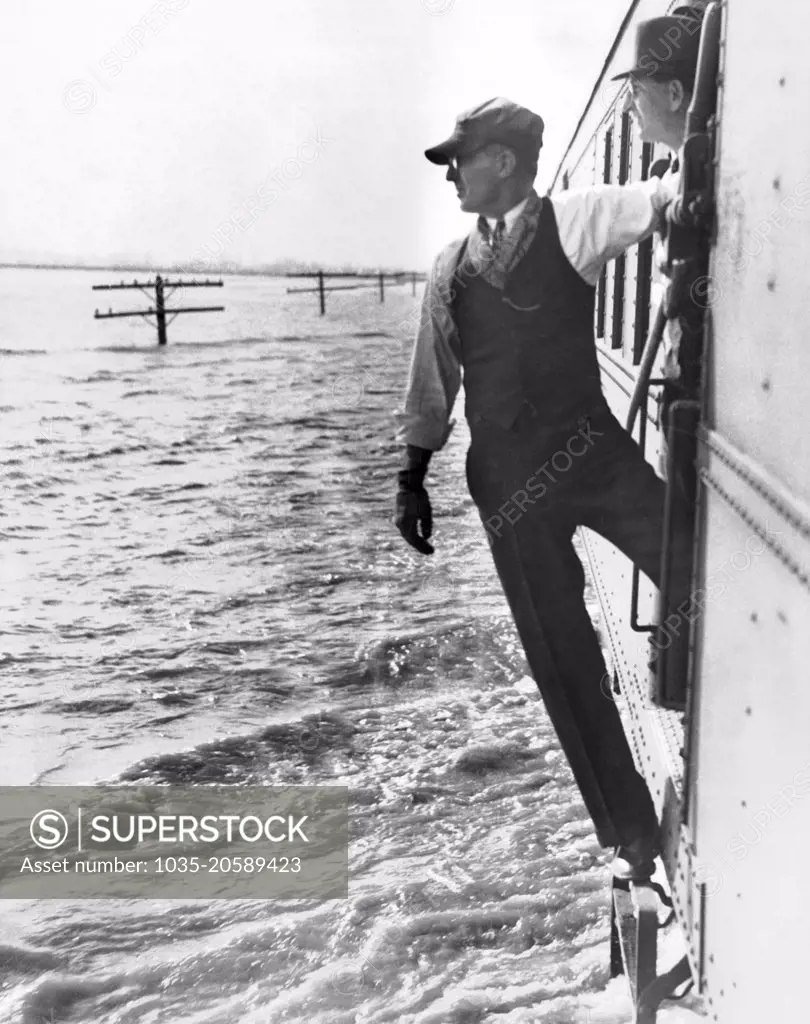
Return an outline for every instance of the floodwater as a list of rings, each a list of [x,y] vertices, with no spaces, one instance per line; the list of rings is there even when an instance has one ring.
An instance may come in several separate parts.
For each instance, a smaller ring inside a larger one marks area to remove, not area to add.
[[[430,468],[437,554],[425,559],[404,545],[390,522],[397,456],[391,416],[406,376],[411,333],[406,322],[418,302],[409,285],[389,289],[382,305],[374,288],[333,293],[321,318],[314,295],[286,295],[286,281],[232,276],[221,290],[188,290],[183,304],[225,304],[226,313],[182,316],[169,327],[169,346],[159,351],[153,328],[140,319],[93,320],[93,308],[132,309],[147,303],[138,291],[91,293],[90,284],[121,279],[105,272],[1,270],[0,314],[3,510],[0,785],[113,783],[344,785],[350,790],[349,899],[327,901],[5,901],[0,920],[0,1022],[12,1024],[479,1024],[622,1024],[632,1019],[624,980],[609,978],[609,888],[604,861],[523,661],[464,477],[464,418]],[[661,1024],[695,1022],[688,999],[660,1013]],[[680,956],[676,935],[662,936],[664,967]]]

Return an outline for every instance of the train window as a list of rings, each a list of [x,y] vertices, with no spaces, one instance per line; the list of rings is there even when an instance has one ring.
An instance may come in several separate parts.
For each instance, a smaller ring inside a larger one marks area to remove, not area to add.
[[[653,149],[653,144],[646,142],[642,144],[641,157],[641,167],[640,174],[641,180],[648,180],[650,169],[652,163]]]
[[[612,302],[612,316],[611,349],[622,348],[626,263],[626,256],[623,254],[616,258],[615,263]]]
[[[612,349],[622,349],[623,337],[625,295],[626,257],[623,253],[615,262],[612,302],[612,318],[611,345]],[[621,119],[621,128],[619,154],[618,182],[621,186],[627,182],[629,175],[631,148],[631,122],[629,113],[623,113]]]
[[[639,365],[649,329],[653,239],[648,239],[638,245],[635,308],[634,340],[632,360],[634,365]],[[653,146],[649,143],[642,144],[640,174],[641,180],[648,180],[653,154]]]
[[[597,287],[596,338],[604,338],[605,330],[607,286],[607,269],[603,268],[599,277]],[[604,145],[603,182],[609,184],[612,177],[613,143],[613,130],[611,126],[605,133]]]
[[[613,147],[613,127],[606,130],[605,139],[603,178],[603,182],[608,185],[611,181],[612,175]]]
[[[618,183],[622,185],[627,182],[629,175],[631,151],[631,122],[629,113],[623,113],[621,120],[620,150]]]
[[[606,295],[607,273],[606,268],[603,267],[598,280],[597,287],[596,331],[596,338],[603,338],[605,331],[605,317]]]

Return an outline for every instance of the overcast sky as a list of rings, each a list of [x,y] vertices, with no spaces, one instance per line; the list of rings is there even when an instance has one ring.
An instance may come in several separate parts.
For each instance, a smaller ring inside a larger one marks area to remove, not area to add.
[[[0,260],[52,257],[177,261],[210,256],[248,265],[289,257],[327,264],[344,262],[424,268],[438,249],[469,224],[441,170],[427,163],[422,150],[450,135],[457,112],[495,95],[507,96],[540,112],[547,124],[537,189],[547,188],[630,0],[205,0],[4,0],[1,48],[5,153],[0,166]]]

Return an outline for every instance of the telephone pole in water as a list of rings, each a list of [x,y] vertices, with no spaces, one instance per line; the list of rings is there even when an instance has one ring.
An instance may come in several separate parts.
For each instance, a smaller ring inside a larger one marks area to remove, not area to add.
[[[159,273],[153,281],[140,282],[135,280],[128,284],[123,281],[118,284],[92,286],[93,290],[117,290],[138,289],[152,299],[151,290],[154,289],[154,307],[143,310],[116,312],[109,309],[107,313],[101,313],[96,309],[94,315],[94,319],[121,318],[125,317],[140,316],[150,322],[152,316],[157,329],[159,347],[167,344],[167,313],[170,324],[176,316],[183,313],[193,313],[223,311],[225,306],[167,307],[166,300],[179,288],[208,287],[223,287],[223,281],[201,281],[165,280]]]

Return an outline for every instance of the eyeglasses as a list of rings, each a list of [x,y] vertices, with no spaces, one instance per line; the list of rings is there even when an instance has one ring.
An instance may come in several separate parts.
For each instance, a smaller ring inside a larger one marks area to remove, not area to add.
[[[449,168],[456,172],[459,170],[462,165],[466,165],[470,163],[488,148],[490,143],[471,152],[465,153],[463,156],[449,159]]]

